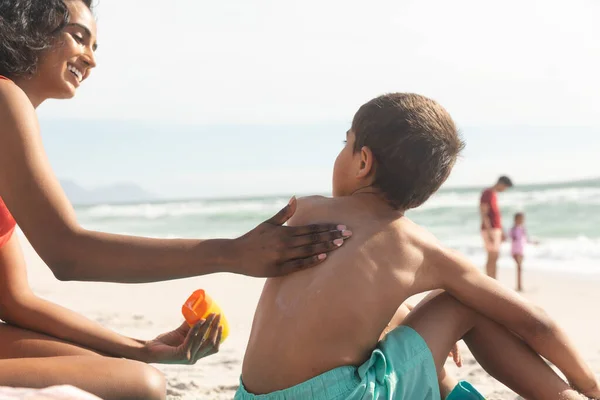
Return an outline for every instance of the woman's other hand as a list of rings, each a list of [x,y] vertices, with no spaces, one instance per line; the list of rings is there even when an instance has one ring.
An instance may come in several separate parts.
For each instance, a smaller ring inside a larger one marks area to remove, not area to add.
[[[186,321],[178,328],[170,332],[160,335],[153,340],[146,342],[143,348],[143,355],[142,360],[148,363],[175,364],[186,364],[193,365],[200,359],[214,354],[218,352],[222,334],[222,329],[219,325],[220,321],[220,315],[210,314],[206,320],[202,320],[190,328]]]

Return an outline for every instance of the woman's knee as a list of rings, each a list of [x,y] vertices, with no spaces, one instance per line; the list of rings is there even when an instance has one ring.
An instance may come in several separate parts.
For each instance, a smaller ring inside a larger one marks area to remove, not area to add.
[[[134,399],[162,400],[166,399],[166,381],[164,375],[154,367],[140,362],[135,362],[135,379],[136,383],[131,398]]]
[[[151,399],[158,399],[163,400],[166,396],[166,381],[164,375],[159,371],[155,368],[149,365],[145,365],[144,378],[145,382],[145,386],[148,391],[148,395],[144,398]]]

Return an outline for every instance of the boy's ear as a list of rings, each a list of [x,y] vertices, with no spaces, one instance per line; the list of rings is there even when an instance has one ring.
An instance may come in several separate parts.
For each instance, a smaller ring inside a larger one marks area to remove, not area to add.
[[[359,168],[357,172],[357,178],[365,178],[369,176],[374,170],[374,162],[375,162],[373,153],[369,147],[363,146],[360,152],[360,164]]]

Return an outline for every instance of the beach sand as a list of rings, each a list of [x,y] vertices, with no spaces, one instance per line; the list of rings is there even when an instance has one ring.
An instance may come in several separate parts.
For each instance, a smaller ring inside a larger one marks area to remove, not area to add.
[[[237,387],[241,366],[254,312],[264,280],[244,277],[228,274],[217,274],[190,279],[151,284],[128,285],[97,283],[59,282],[22,237],[22,243],[26,256],[30,283],[35,293],[42,297],[72,309],[122,334],[141,339],[151,339],[159,334],[175,328],[182,322],[181,305],[194,290],[203,288],[220,304],[231,326],[231,333],[218,354],[202,360],[192,366],[156,365],[165,374],[168,381],[168,399],[231,399]],[[597,331],[600,322],[594,307],[600,303],[600,275],[572,275],[535,271],[526,271],[524,277],[525,291],[523,295],[541,306],[563,326],[596,372],[600,373],[600,342]],[[488,399],[517,399],[516,395],[485,373],[475,362],[465,345],[460,342],[465,366],[459,369],[448,361],[448,369],[456,378],[470,380]],[[500,269],[500,280],[513,288],[514,269]]]

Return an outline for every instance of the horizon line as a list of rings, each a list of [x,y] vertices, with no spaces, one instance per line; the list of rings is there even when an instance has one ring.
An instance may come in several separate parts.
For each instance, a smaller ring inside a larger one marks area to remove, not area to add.
[[[147,195],[152,197],[144,200],[118,201],[114,202],[82,203],[72,202],[73,206],[87,207],[105,204],[114,205],[127,205],[145,203],[180,202],[201,200],[212,201],[245,200],[264,198],[291,198],[292,196],[301,197],[313,195],[319,195],[330,196],[324,192],[318,191],[311,193],[298,193],[294,194],[288,193],[254,194],[242,194],[238,196],[189,196],[173,197],[157,195],[148,191],[139,185],[131,182],[116,182],[113,184],[100,186],[100,188],[110,187],[120,185],[130,185],[135,186],[143,190]],[[515,185],[516,191],[521,188],[532,189],[540,187],[548,188],[564,186],[569,186],[591,184],[600,184],[600,176],[584,177],[571,180],[527,182]],[[452,191],[465,191],[482,190],[490,185],[476,185],[478,184],[466,185],[454,185],[442,186],[436,193]],[[60,179],[61,187],[63,182],[69,182],[79,186],[77,182],[67,179]],[[84,188],[80,186],[83,190],[89,190]]]

